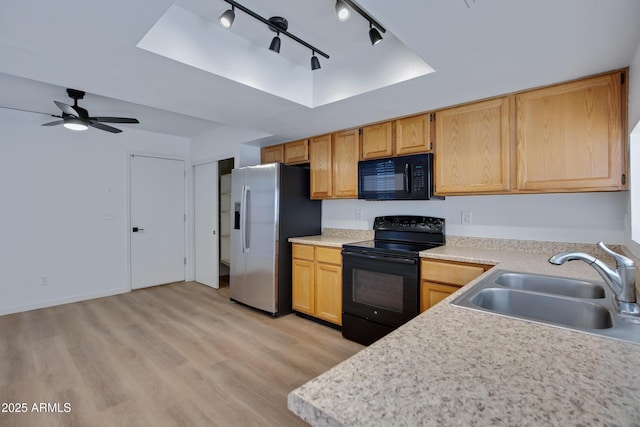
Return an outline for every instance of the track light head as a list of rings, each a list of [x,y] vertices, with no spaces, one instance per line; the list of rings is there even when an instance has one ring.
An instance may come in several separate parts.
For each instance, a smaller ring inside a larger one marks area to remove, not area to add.
[[[342,0],[338,0],[336,1],[335,10],[339,21],[345,21],[349,19],[351,12],[351,10],[346,3]]]
[[[321,66],[319,60],[317,56],[315,56],[315,52],[313,52],[313,54],[311,58],[311,70],[313,71],[321,68]]]
[[[279,37],[279,32],[278,35],[274,36],[271,42],[269,49],[270,50],[275,52],[278,53],[280,52],[281,40]]]
[[[374,46],[383,40],[383,39],[380,33],[377,29],[373,27],[371,23],[370,24],[369,36],[370,38],[371,44]]]
[[[222,26],[226,28],[230,28],[235,18],[234,6],[232,4],[232,8],[227,10],[222,14],[220,15],[219,20]]]

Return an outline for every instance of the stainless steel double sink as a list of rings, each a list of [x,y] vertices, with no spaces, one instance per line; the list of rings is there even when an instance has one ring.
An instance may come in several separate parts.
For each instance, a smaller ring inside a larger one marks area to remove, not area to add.
[[[554,326],[640,344],[640,318],[621,314],[616,310],[612,292],[604,283],[595,282],[552,276],[499,270],[489,273],[479,282],[463,294],[451,301],[452,305],[490,313]]]

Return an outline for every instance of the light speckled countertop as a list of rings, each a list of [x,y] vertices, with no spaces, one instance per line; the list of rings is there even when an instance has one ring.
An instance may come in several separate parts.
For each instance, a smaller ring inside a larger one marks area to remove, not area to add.
[[[480,277],[442,302],[354,356],[290,393],[288,403],[290,410],[315,426],[336,426],[497,425],[501,426],[640,425],[640,345],[628,343],[452,306],[448,302],[478,282]],[[571,262],[557,267],[546,262],[553,252],[539,253],[466,247],[444,246],[420,253],[422,257],[492,264],[501,269],[580,278],[601,281],[596,272],[584,262]]]
[[[323,246],[332,247],[341,247],[345,244],[366,240],[368,240],[364,238],[345,236],[337,236],[317,235],[315,236],[293,237],[288,239],[289,242],[296,243],[311,245]]]

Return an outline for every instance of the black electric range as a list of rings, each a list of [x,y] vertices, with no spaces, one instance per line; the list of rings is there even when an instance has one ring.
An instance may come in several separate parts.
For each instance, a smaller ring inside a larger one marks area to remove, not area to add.
[[[368,345],[410,320],[418,314],[420,297],[419,290],[420,267],[419,252],[445,244],[445,220],[441,218],[414,216],[387,216],[374,218],[374,240],[343,245],[343,319],[342,332],[344,337],[363,344]]]

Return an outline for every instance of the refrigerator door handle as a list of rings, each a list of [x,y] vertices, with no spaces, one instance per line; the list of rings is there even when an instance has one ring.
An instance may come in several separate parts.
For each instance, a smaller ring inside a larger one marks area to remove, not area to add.
[[[242,187],[241,212],[241,232],[242,250],[245,254],[249,253],[250,248],[249,241],[249,230],[247,229],[248,219],[247,217],[248,213],[248,203],[249,197],[250,187],[246,185]]]

